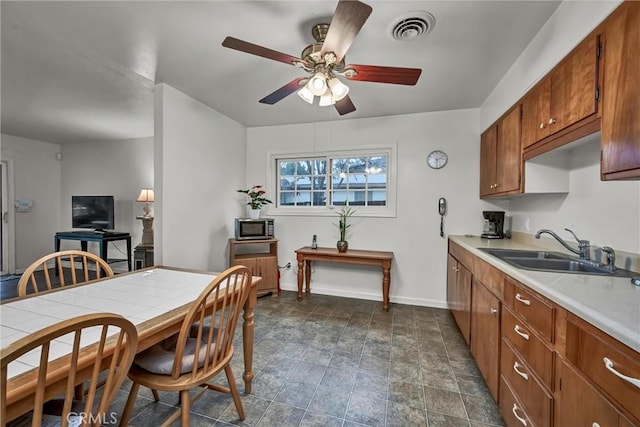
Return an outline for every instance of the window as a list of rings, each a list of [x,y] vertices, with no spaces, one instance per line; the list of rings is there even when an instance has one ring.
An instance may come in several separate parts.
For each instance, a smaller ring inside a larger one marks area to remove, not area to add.
[[[299,155],[295,156],[277,155],[272,156],[272,163],[277,171],[274,181],[278,183],[276,190],[276,205],[271,207],[271,212],[276,214],[315,215],[330,214],[333,207],[355,206],[359,216],[395,216],[395,200],[394,177],[392,164],[394,149],[386,148],[384,149],[326,153],[311,155]]]

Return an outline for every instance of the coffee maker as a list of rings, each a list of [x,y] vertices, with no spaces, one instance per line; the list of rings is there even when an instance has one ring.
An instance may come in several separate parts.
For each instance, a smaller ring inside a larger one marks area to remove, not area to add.
[[[502,239],[505,237],[504,233],[504,229],[505,211],[483,211],[484,223],[483,233],[481,235],[482,238],[491,239]]]

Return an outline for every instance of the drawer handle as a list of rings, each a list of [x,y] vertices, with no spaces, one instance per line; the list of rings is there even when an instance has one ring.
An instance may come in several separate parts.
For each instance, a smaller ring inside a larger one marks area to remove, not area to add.
[[[531,304],[530,300],[524,299],[518,292],[515,297],[516,299],[517,300],[524,304],[528,306]]]
[[[529,376],[527,373],[523,372],[518,369],[519,368],[522,366],[517,363],[519,362],[514,362],[513,368],[516,373],[526,380],[528,380]]]
[[[521,417],[517,414],[517,410],[519,409],[515,403],[514,404],[512,410],[513,415],[525,426],[527,426],[527,420]]]
[[[619,372],[615,369],[614,370],[614,365],[613,361],[612,361],[606,357],[603,360],[606,368],[615,375],[620,378],[630,383],[639,388],[640,388],[640,379],[638,379],[624,375]]]
[[[529,340],[529,334],[524,332],[521,332],[519,325],[515,325],[514,330],[516,333],[526,340]]]

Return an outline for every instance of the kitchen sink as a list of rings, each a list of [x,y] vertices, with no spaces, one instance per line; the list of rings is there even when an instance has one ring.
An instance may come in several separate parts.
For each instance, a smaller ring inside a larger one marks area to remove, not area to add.
[[[526,250],[500,249],[486,248],[479,248],[484,251],[499,258],[510,257],[524,258],[543,259],[567,259],[571,256],[560,253],[544,251]]]
[[[515,267],[528,270],[537,271],[557,272],[578,274],[601,275],[619,277],[631,277],[638,276],[640,273],[616,268],[615,271],[610,271],[602,264],[587,260],[556,252],[528,250],[499,249],[489,248],[478,248],[481,250],[506,262]]]

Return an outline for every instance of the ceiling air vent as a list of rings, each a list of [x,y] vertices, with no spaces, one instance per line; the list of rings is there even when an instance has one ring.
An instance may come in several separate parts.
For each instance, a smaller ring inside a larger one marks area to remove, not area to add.
[[[412,40],[425,35],[431,31],[435,25],[435,19],[433,15],[427,12],[421,11],[414,11],[412,12],[408,12],[395,18],[392,22],[391,31],[393,38],[400,41]]]

